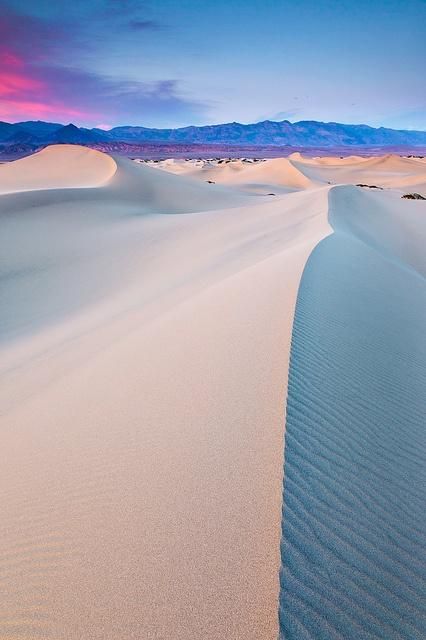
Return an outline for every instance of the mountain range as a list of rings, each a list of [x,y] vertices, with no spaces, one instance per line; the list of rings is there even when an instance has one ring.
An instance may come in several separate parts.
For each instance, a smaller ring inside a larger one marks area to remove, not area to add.
[[[115,143],[136,144],[159,144],[170,143],[174,144],[276,146],[314,147],[321,148],[333,147],[392,146],[402,146],[413,147],[426,145],[426,131],[396,130],[382,127],[376,128],[366,125],[341,124],[332,122],[304,121],[292,123],[287,120],[279,122],[268,120],[252,124],[231,123],[203,126],[191,126],[173,129],[158,129],[139,126],[119,126],[107,131],[95,128],[90,129],[78,127],[73,124],[66,125],[40,121],[29,121],[12,124],[0,121],[0,145],[4,148],[25,146],[34,148],[54,143],[70,143],[88,145],[98,145]]]

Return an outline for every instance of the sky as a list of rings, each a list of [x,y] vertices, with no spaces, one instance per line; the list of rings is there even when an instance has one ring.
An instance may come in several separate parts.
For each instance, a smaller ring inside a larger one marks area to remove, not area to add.
[[[154,127],[172,127],[236,121],[246,123],[268,119],[297,121],[309,119],[426,130],[426,0],[62,0],[0,0],[0,120],[11,122],[33,119],[107,128],[124,124]]]

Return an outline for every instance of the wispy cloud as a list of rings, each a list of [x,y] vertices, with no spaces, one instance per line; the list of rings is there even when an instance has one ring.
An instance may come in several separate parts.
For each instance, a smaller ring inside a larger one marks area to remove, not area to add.
[[[265,121],[263,120],[280,121],[287,120],[294,121],[301,114],[302,110],[299,108],[290,109],[273,113],[268,113],[270,114],[260,116],[256,118],[256,121]]]
[[[34,118],[53,117],[62,121],[74,119],[85,124],[129,122],[142,124],[154,118],[166,125],[169,119],[186,121],[197,120],[207,107],[202,103],[185,97],[182,93],[177,79],[164,79],[153,82],[136,81],[103,74],[84,68],[69,65],[66,61],[75,59],[74,52],[82,46],[77,35],[63,23],[53,25],[33,16],[20,15],[9,7],[4,10],[0,27],[0,119],[18,120],[29,117]],[[159,29],[160,25],[150,20],[138,20],[134,19],[129,28],[142,31]]]
[[[127,26],[131,29],[137,31],[156,31],[164,29],[164,25],[161,24],[153,20],[133,19],[127,22]]]

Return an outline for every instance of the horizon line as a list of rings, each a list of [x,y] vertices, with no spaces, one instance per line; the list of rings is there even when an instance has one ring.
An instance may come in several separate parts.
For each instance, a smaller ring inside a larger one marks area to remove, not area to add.
[[[286,119],[281,120],[267,119],[247,123],[236,121],[221,122],[212,124],[204,124],[196,125],[192,124],[176,127],[164,127],[146,126],[142,124],[121,124],[105,128],[97,126],[90,127],[72,122],[65,123],[39,119],[33,120],[29,119],[12,122],[0,119],[0,123],[12,125],[17,125],[32,122],[38,122],[48,124],[57,124],[63,127],[72,125],[80,129],[108,131],[123,127],[130,128],[142,128],[150,130],[180,130],[190,128],[198,128],[223,126],[230,125],[251,126],[261,124],[268,122],[281,124],[285,122],[294,125],[304,123],[333,124],[345,126],[366,127],[373,129],[383,129],[395,131],[426,132],[426,129],[414,129],[406,128],[404,129],[389,127],[383,125],[375,126],[361,122],[357,123],[319,120],[309,119],[293,121]]]

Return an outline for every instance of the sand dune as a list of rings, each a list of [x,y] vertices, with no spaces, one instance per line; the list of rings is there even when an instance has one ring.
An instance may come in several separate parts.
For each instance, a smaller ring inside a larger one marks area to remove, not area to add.
[[[409,158],[390,155],[379,157],[363,157],[354,155],[342,158],[335,157],[313,158],[304,157],[298,151],[286,158],[279,158],[253,162],[241,160],[216,160],[204,161],[167,160],[149,163],[154,167],[173,174],[189,176],[198,180],[213,182],[218,185],[237,186],[242,190],[266,195],[270,193],[281,194],[310,188],[324,184],[369,184],[385,188],[407,189],[414,186],[422,191],[426,190],[426,178],[425,163],[420,158]]]
[[[215,167],[205,169],[201,174],[207,179],[213,179],[217,182],[228,184],[245,185],[255,184],[262,185],[270,185],[287,187],[293,189],[304,189],[311,186],[311,182],[304,174],[299,171],[285,158],[276,158],[257,163],[232,162],[223,166],[217,164]]]
[[[276,640],[279,631],[288,638],[360,638],[417,638],[421,626],[418,599],[418,541],[412,538],[421,526],[418,497],[407,478],[419,481],[417,461],[422,445],[417,424],[423,396],[423,350],[424,202],[403,201],[393,187],[408,179],[421,180],[425,163],[388,158],[376,163],[364,159],[330,163],[296,157],[262,162],[168,161],[153,166],[63,145],[0,168],[0,423],[3,434],[0,469],[0,567],[3,595],[0,611],[0,637],[8,638],[189,640]],[[290,344],[297,296],[290,380],[281,594],[279,582],[284,428]],[[376,193],[356,187],[330,188],[329,181],[365,182],[367,175],[376,185],[382,177],[389,187]],[[404,430],[403,455],[392,453],[400,429]],[[377,540],[382,525],[390,540]],[[351,513],[357,529],[347,534]],[[317,391],[318,380],[324,384],[323,397]],[[364,567],[371,556],[373,569]]]
[[[411,208],[395,194],[366,193],[352,187],[340,187],[330,192],[330,221],[335,232],[316,247],[305,268],[298,297],[293,333],[287,409],[280,615],[281,637],[288,639],[422,639],[426,632],[426,609],[424,600],[426,524],[423,488],[425,482],[426,346],[423,321],[426,316],[425,263],[426,220],[424,207]]]
[[[108,197],[117,198],[121,201],[133,202],[150,212],[167,213],[186,213],[233,207],[252,202],[247,194],[226,188],[226,186],[217,185],[214,189],[208,184],[195,179],[191,175],[177,176],[170,173],[155,171],[151,167],[133,162],[127,158],[115,158],[119,170],[108,185]]]
[[[94,150],[73,145],[52,145],[33,155],[14,162],[0,165],[0,194],[22,191],[84,187],[95,187],[106,183],[114,174],[116,170],[116,163],[111,157]]]
[[[197,179],[227,185],[235,185],[247,190],[263,193],[275,188],[275,192],[284,193],[291,191],[306,189],[313,186],[312,181],[300,171],[286,158],[276,158],[255,162],[248,162],[243,160],[203,161],[195,163],[184,161],[165,161],[154,164],[159,168],[173,173],[189,175]]]
[[[324,156],[326,157],[314,157],[312,158],[304,156],[299,152],[295,152],[287,158],[292,161],[298,161],[307,164],[323,166],[330,166],[328,165],[337,166],[343,166],[349,164],[359,163],[367,160],[370,158],[365,158],[361,156],[353,155],[342,157]]]
[[[107,185],[96,189],[72,189],[13,194],[1,196],[2,321],[1,418],[3,437],[0,564],[7,593],[0,614],[0,635],[52,638],[196,638],[276,638],[278,631],[278,582],[284,405],[290,334],[299,278],[310,249],[327,233],[327,189],[292,194],[266,202],[264,198],[202,183],[117,159],[117,171]]]
[[[291,160],[295,167],[317,183],[344,184],[370,184],[385,188],[403,188],[417,186],[423,190],[426,184],[426,176],[425,165],[420,160],[412,158],[404,158],[392,155],[382,157],[362,158],[348,158],[340,161],[336,158],[310,161],[303,160]]]

